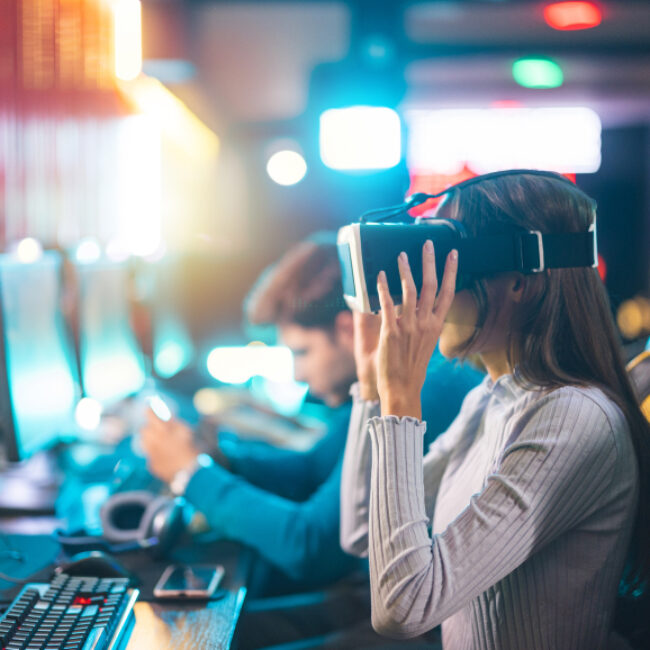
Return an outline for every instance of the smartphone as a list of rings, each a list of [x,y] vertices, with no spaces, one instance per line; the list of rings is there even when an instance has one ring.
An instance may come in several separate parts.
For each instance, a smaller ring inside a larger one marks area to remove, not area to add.
[[[148,403],[149,406],[156,416],[161,420],[165,422],[169,421],[171,419],[172,415],[171,411],[169,407],[161,397],[157,395],[154,395],[149,398]]]
[[[154,588],[153,593],[156,598],[210,598],[219,584],[225,571],[221,565],[170,565],[164,571]]]

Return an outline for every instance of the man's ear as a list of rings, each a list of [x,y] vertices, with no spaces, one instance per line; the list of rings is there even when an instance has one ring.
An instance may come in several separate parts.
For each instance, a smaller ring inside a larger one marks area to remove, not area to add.
[[[335,319],[334,326],[335,340],[339,343],[353,349],[354,335],[353,317],[352,312],[348,310],[345,310],[338,313]]]

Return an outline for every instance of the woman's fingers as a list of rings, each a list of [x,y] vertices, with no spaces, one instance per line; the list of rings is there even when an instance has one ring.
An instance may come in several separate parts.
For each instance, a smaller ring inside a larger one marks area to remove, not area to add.
[[[454,249],[448,255],[446,260],[444,273],[440,291],[436,301],[434,310],[437,315],[444,319],[454,299],[457,273],[458,267],[458,251]]]
[[[423,246],[422,263],[422,288],[419,299],[406,253],[402,252],[398,258],[398,263],[403,297],[400,320],[408,323],[414,319],[417,311],[423,318],[434,312],[444,319],[454,299],[458,264],[458,250],[452,250],[447,257],[440,291],[436,297],[438,282],[437,278],[434,247],[431,240],[427,240]],[[396,326],[398,321],[397,312],[389,290],[385,272],[383,271],[378,275],[377,284],[379,300],[382,313],[382,322],[391,327]]]
[[[427,240],[423,246],[422,259],[422,288],[418,305],[419,310],[421,314],[429,314],[432,312],[435,300],[437,287],[437,278],[435,264],[435,254],[433,244],[431,240]]]
[[[388,286],[386,275],[384,271],[381,271],[378,276],[377,283],[378,294],[381,310],[382,324],[392,328],[396,327],[397,318],[395,308]]]
[[[402,309],[401,316],[407,322],[413,322],[415,318],[417,303],[417,291],[408,260],[407,254],[403,251],[398,258],[398,266],[400,275],[403,298],[402,303]]]

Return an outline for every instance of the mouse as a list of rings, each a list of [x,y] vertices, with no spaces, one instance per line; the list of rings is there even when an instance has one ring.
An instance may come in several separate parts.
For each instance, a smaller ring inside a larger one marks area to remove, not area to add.
[[[111,556],[104,552],[95,550],[76,554],[67,561],[59,565],[56,570],[56,574],[64,573],[71,576],[82,577],[115,578],[128,578],[133,582],[133,575],[124,567]]]

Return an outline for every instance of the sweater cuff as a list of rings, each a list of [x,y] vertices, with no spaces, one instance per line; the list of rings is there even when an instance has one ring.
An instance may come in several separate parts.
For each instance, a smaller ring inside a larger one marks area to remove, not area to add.
[[[390,415],[370,418],[368,428],[372,446],[373,464],[373,474],[378,485],[386,486],[380,492],[383,502],[380,507],[381,512],[387,513],[389,523],[398,528],[406,522],[426,521],[426,515],[424,511],[423,438],[426,428],[426,423],[409,416],[400,417]]]
[[[412,435],[415,432],[419,432],[423,437],[426,432],[427,426],[427,422],[412,416],[406,416],[386,415],[372,417],[369,422],[375,426],[379,426],[384,433],[391,433],[403,431]]]
[[[349,391],[350,396],[352,397],[354,402],[364,403],[372,407],[379,406],[379,400],[364,400],[361,396],[360,389],[360,385],[358,381],[353,383]]]

